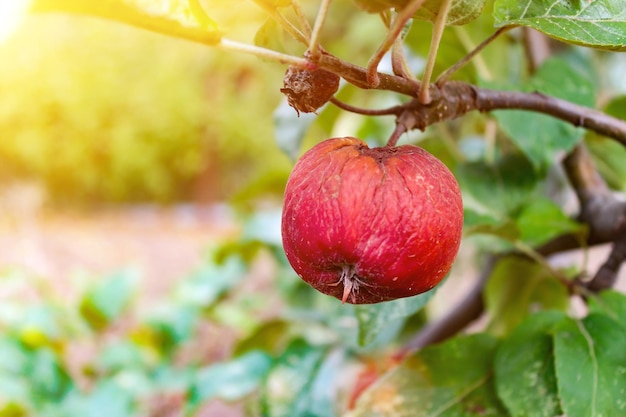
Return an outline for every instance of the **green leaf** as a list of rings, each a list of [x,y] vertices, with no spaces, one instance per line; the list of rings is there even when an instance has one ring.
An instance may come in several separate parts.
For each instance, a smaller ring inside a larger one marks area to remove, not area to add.
[[[626,121],[626,95],[622,95],[612,99],[607,105],[604,110],[607,114],[618,118]]]
[[[258,30],[254,38],[255,45],[280,52],[285,51],[283,39],[284,31],[274,18],[268,18]]]
[[[474,162],[460,165],[456,173],[461,187],[466,194],[463,199],[472,200],[465,203],[466,207],[473,205],[478,205],[482,212],[498,219],[507,219],[531,198],[538,182],[539,177],[525,157],[519,154],[510,154],[502,157],[493,165],[489,165],[484,162]]]
[[[553,417],[562,414],[559,401],[554,363],[552,333],[555,326],[567,317],[564,313],[554,311],[532,314],[526,321],[513,331],[509,337],[503,341],[497,352],[495,359],[495,382],[498,395],[512,416],[520,417]]]
[[[453,0],[446,18],[446,25],[462,25],[470,22],[476,19],[481,13],[485,4],[486,0]],[[410,0],[355,0],[356,4],[365,11],[372,13],[378,13],[393,8],[400,10],[410,3]],[[418,10],[414,16],[417,19],[429,21],[433,22],[439,13],[441,6],[441,0],[427,0]]]
[[[513,220],[509,219],[502,221],[490,215],[478,213],[471,209],[464,209],[464,235],[469,236],[477,234],[486,234],[498,237],[509,242],[515,242],[520,236],[520,230]]]
[[[178,301],[189,306],[193,306],[203,308],[207,308],[213,304],[222,296],[241,282],[246,274],[247,266],[238,254],[234,254],[226,257],[219,265],[211,259],[202,265],[186,280],[181,285],[177,290],[176,295]]]
[[[125,270],[104,278],[101,281],[96,283],[83,297],[80,301],[79,310],[82,317],[92,329],[98,331],[102,330],[110,325],[121,316],[130,303],[136,288],[137,275],[132,270]]]
[[[522,25],[531,27],[557,39],[585,46],[611,50],[626,50],[626,4],[621,0],[561,1],[545,0],[529,0],[521,2],[517,0],[495,0],[494,16],[496,20],[496,26]]]
[[[497,346],[497,340],[485,334],[479,334],[470,336],[454,338],[442,344],[428,347],[410,357],[404,362],[386,374],[361,395],[349,417],[482,417],[509,416],[496,396],[491,372],[493,359]]]
[[[263,417],[289,417],[293,416],[314,417],[335,417],[333,410],[334,397],[336,392],[333,385],[336,374],[340,367],[340,358],[336,355],[327,356],[327,347],[313,346],[301,339],[294,340],[277,361],[268,377],[262,393],[261,401],[262,413]]]
[[[126,388],[122,386],[114,380],[102,380],[86,394],[76,390],[72,391],[65,401],[58,405],[59,416],[68,415],[79,415],[83,417],[98,417],[102,416],[113,417],[132,417],[137,415],[133,413],[133,398]]]
[[[159,0],[155,1],[135,0],[105,0],[95,1],[73,0],[33,0],[30,7],[30,11],[35,13],[44,12],[56,12],[73,13],[97,17],[112,20],[166,35],[185,39],[210,45],[215,45],[220,42],[221,36],[216,23],[206,15],[200,4],[199,0]]]
[[[626,415],[626,404],[624,393],[626,385],[626,329],[607,316],[593,313],[582,320],[567,319],[559,325],[554,336],[554,346],[555,364],[559,393],[564,413],[569,417],[593,417]]]
[[[284,348],[290,335],[290,326],[289,322],[278,319],[263,322],[254,332],[237,343],[233,355],[238,356],[253,350],[260,350],[272,354],[276,354]]]
[[[528,315],[539,309],[545,310],[550,309],[565,310],[569,304],[569,296],[567,288],[538,264],[528,259],[517,256],[508,256],[499,261],[494,269],[485,290],[485,300],[486,308],[490,318],[490,330],[499,334],[506,334],[519,325]]]
[[[29,360],[24,369],[24,378],[29,380],[31,394],[36,401],[39,402],[54,398],[62,399],[72,387],[73,383],[68,373],[57,354],[49,348],[44,348],[33,351],[29,356]]]
[[[589,298],[589,306],[590,312],[605,314],[626,328],[626,295],[614,290],[605,290],[599,294]]]
[[[20,340],[27,346],[33,348],[41,347],[47,345],[49,346],[61,339],[62,334],[60,320],[61,322],[59,311],[51,305],[36,305],[27,309],[19,325],[18,329]]]
[[[593,134],[589,134],[586,139],[586,143],[595,160],[598,171],[611,187],[620,191],[626,191],[626,164],[623,163],[626,158],[626,149],[623,145],[612,139]],[[626,121],[626,95],[622,95],[611,100],[604,109],[604,113]]]
[[[550,200],[543,198],[532,200],[522,211],[516,220],[517,226],[521,233],[520,237],[522,241],[530,246],[535,247],[547,242],[553,238],[566,233],[577,233],[581,234],[584,230],[583,225],[572,220],[564,213],[560,207]]]
[[[519,110],[493,111],[501,127],[518,147],[529,159],[537,171],[542,172],[553,163],[557,153],[563,151],[568,152],[583,138],[583,130],[572,125],[544,114]],[[593,107],[595,103],[595,94],[592,82],[588,80],[586,76],[578,72],[567,62],[558,58],[553,58],[546,61],[524,87],[525,91],[539,92],[559,98],[588,107]]]
[[[453,0],[448,14],[446,18],[446,25],[464,25],[476,19],[482,13],[486,0]],[[417,12],[414,16],[414,18],[434,22],[440,10],[442,1],[440,0],[427,0]]]
[[[365,346],[373,342],[379,334],[388,329],[396,323],[402,324],[406,318],[414,314],[423,308],[436,292],[436,288],[432,290],[416,296],[372,305],[356,305],[354,309],[359,328],[359,345]]]
[[[272,359],[265,353],[258,351],[252,351],[232,361],[212,365],[198,371],[197,378],[191,392],[192,402],[197,405],[214,398],[219,398],[230,401],[240,399],[254,391],[266,377],[272,366]]]

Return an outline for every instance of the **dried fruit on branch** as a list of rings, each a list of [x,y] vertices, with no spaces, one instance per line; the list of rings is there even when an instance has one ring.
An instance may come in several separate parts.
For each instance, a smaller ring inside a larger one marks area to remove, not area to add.
[[[339,86],[340,77],[333,73],[323,69],[317,69],[311,70],[295,66],[290,66],[287,70],[283,79],[284,87],[280,91],[286,95],[289,105],[294,108],[298,112],[310,113],[315,111],[329,101],[337,91]]]
[[[462,200],[458,183],[444,164],[423,149],[409,145],[394,147],[370,148],[358,138],[346,137],[326,140],[305,153],[295,166],[287,184],[282,221],[283,244],[288,260],[301,278],[319,291],[350,303],[361,304],[381,302],[415,295],[429,290],[439,283],[448,272],[459,249],[463,222]]]

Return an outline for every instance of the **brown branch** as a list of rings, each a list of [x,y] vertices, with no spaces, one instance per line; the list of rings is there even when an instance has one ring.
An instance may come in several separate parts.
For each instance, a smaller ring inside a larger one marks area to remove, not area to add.
[[[613,195],[604,181],[596,171],[594,162],[585,145],[580,143],[563,161],[563,165],[571,185],[576,193],[580,203],[580,212],[578,220],[591,226],[589,240],[609,242],[617,240],[626,235],[626,202],[619,200]]]
[[[476,109],[480,111],[487,111],[507,109],[520,109],[547,114],[570,123],[575,126],[588,129],[617,140],[626,146],[626,121],[615,118],[599,111],[539,93],[530,93],[488,90],[489,89],[478,89]]]
[[[551,54],[551,49],[547,37],[540,32],[537,31],[528,27],[523,27],[523,38],[524,49],[528,65],[528,69],[530,73],[534,73]]]
[[[622,265],[626,260],[626,235],[614,242],[610,255],[604,263],[596,273],[593,279],[586,284],[587,289],[593,292],[598,292],[607,289],[612,288],[616,282]]]
[[[460,303],[455,308],[442,318],[428,324],[412,339],[405,345],[400,353],[401,357],[413,351],[418,350],[428,345],[440,342],[456,334],[463,329],[469,324],[480,317],[484,311],[483,290],[496,265],[502,256],[495,255],[491,255],[484,266],[474,286]]]
[[[580,205],[579,221],[580,220],[590,225],[592,238],[614,241],[612,250],[609,256],[590,281],[577,283],[594,293],[612,287],[615,283],[622,264],[626,258],[626,202],[619,200],[612,194],[607,185],[598,173],[591,155],[584,144],[580,144],[563,160],[563,166],[571,184],[577,195]]]
[[[400,105],[382,109],[367,109],[358,107],[345,103],[334,97],[333,96],[330,100],[331,103],[340,108],[346,111],[358,114],[365,115],[374,116],[393,115],[398,116],[404,111],[404,107]]]
[[[496,110],[517,109],[547,114],[576,126],[585,128],[614,139],[626,146],[626,121],[615,118],[599,111],[539,93],[531,93],[485,89],[466,83],[451,80],[439,88],[434,85],[430,86],[431,103],[422,106],[416,99],[405,106],[420,116],[418,121],[412,128],[423,129],[435,123],[460,117],[466,113],[474,110],[485,112]],[[394,92],[413,97],[417,96],[420,85],[418,81],[388,74],[378,73],[380,81],[376,87],[372,87],[368,82],[366,70],[359,66],[348,63],[328,53],[323,53],[315,63],[320,67],[335,73],[350,83],[362,89],[376,89]]]

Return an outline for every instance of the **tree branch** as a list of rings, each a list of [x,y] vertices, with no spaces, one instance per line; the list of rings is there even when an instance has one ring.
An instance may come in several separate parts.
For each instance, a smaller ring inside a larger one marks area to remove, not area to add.
[[[480,274],[477,281],[474,286],[463,300],[451,311],[446,315],[440,319],[427,324],[419,333],[404,346],[399,355],[402,356],[431,344],[440,342],[456,334],[470,323],[480,317],[484,311],[483,290],[496,265],[501,258],[499,255],[490,255]]]
[[[625,236],[615,241],[610,254],[608,258],[596,273],[593,279],[586,284],[587,289],[593,292],[598,292],[607,289],[612,288],[617,280],[619,272],[623,263],[626,261],[626,236]]]
[[[617,199],[611,192],[604,181],[597,172],[592,158],[584,144],[579,144],[563,161],[564,168],[570,182],[578,197],[580,204],[580,212],[578,220],[590,226],[589,241],[599,241],[608,242],[617,240],[626,235],[626,202]]]
[[[474,110],[485,112],[496,110],[515,109],[526,110],[550,115],[579,127],[585,128],[614,139],[626,146],[626,121],[615,118],[594,109],[582,106],[536,92],[532,93],[484,89],[464,82],[451,81],[438,88],[435,84],[430,86],[431,103],[424,105],[414,99],[406,105],[407,110],[416,112],[418,121],[412,128],[423,130],[428,126],[442,121],[454,119]],[[337,74],[353,85],[363,89],[374,89],[390,91],[413,97],[417,96],[420,86],[418,81],[387,74],[377,73],[380,81],[374,88],[369,83],[366,69],[346,62],[328,53],[323,53],[315,63],[321,67]]]

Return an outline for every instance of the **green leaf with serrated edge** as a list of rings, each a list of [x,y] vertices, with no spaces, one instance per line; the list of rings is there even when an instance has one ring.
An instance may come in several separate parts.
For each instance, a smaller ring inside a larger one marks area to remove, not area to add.
[[[626,295],[614,290],[605,290],[596,295],[590,296],[588,305],[589,305],[590,312],[605,314],[626,328]]]
[[[584,131],[569,124],[544,114],[520,110],[494,111],[493,113],[503,130],[523,153],[529,158],[536,170],[543,172],[548,166],[552,164],[557,153],[562,151],[569,152],[582,139]],[[525,91],[539,92],[592,108],[595,102],[595,96],[593,84],[584,76],[573,69],[567,62],[557,58],[553,58],[546,61],[524,87]]]
[[[196,380],[191,391],[191,399],[196,404],[212,399],[219,398],[230,401],[242,398],[257,389],[268,374],[273,364],[272,358],[264,352],[258,351],[251,351],[242,356],[230,361],[211,365],[198,371]]]
[[[476,19],[481,13],[485,4],[486,0],[453,0],[446,18],[446,25],[462,25],[470,22]],[[356,4],[365,11],[372,13],[378,13],[392,8],[400,10],[410,3],[410,0],[355,0]],[[433,22],[439,13],[441,6],[441,0],[427,0],[417,11],[414,15],[414,18]]]
[[[216,23],[207,16],[197,0],[159,0],[155,1],[141,0],[103,0],[95,1],[73,0],[32,0],[29,11],[33,13],[48,12],[57,12],[81,14],[115,21],[162,34],[210,45],[215,45],[220,42],[221,34]]]
[[[559,1],[552,0],[495,0],[494,16],[498,27],[504,26],[519,25],[531,27],[555,38],[568,42],[585,46],[611,50],[626,50],[626,3],[621,0]]]
[[[358,322],[359,330],[359,344],[364,347],[374,341],[378,335],[394,323],[403,320],[417,312],[424,307],[436,292],[436,287],[435,289],[413,297],[406,298],[370,305],[356,305],[354,311]]]
[[[269,417],[312,416],[327,417],[333,417],[331,400],[334,396],[332,378],[334,374],[324,367],[327,362],[327,348],[322,346],[314,346],[301,339],[295,339],[277,361],[269,374],[262,391],[261,400],[262,416]],[[334,363],[335,370],[339,367],[339,363]]]
[[[498,395],[501,400],[511,415],[521,417],[552,417],[563,414],[560,408],[554,365],[552,334],[554,327],[567,317],[563,312],[549,311],[531,315],[505,339],[497,350],[494,367],[495,383]]]
[[[521,323],[528,315],[539,309],[543,310],[552,309],[565,311],[569,304],[569,295],[566,288],[543,268],[531,260],[517,256],[508,256],[499,261],[490,276],[485,291],[485,301],[487,313],[490,318],[489,330],[497,334],[507,334]]]
[[[453,0],[448,14],[446,18],[446,25],[464,25],[476,19],[482,13],[486,0]],[[440,0],[427,0],[414,16],[414,18],[434,22],[440,10],[442,1]]]
[[[608,316],[593,313],[582,320],[566,319],[557,326],[554,336],[554,347],[555,365],[559,394],[564,414],[570,417],[595,417],[622,416],[626,415],[626,396],[624,391],[626,386],[626,330]]]
[[[583,225],[572,220],[564,213],[560,207],[550,200],[543,198],[532,200],[528,205],[524,207],[516,220],[517,227],[521,232],[520,240],[532,247],[536,247],[560,235],[568,233],[577,233],[582,235],[584,229]]]
[[[350,417],[430,417],[434,416],[441,417],[504,417],[509,416],[496,396],[492,375],[492,364],[497,345],[497,340],[486,334],[479,334],[455,338],[441,344],[427,347],[413,355],[383,376],[360,396],[354,410],[346,415]]]
[[[455,173],[464,192],[475,201],[475,203],[480,205],[484,212],[499,218],[506,219],[531,198],[540,178],[525,157],[519,154],[504,155],[494,165],[489,165],[483,162],[477,162],[467,163],[459,166]]]

